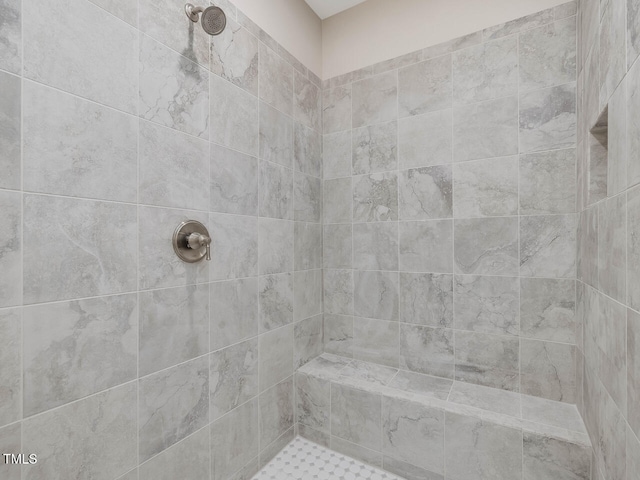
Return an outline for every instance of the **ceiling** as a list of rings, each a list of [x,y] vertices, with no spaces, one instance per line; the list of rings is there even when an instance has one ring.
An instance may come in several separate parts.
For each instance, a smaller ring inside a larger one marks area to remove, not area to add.
[[[367,0],[305,0],[307,4],[311,7],[320,18],[324,20],[326,18],[341,12],[366,1]]]

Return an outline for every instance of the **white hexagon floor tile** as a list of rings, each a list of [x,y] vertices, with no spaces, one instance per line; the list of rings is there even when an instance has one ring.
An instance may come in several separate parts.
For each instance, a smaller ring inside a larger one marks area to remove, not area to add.
[[[257,474],[253,478],[253,480],[398,480],[405,480],[400,477],[367,465],[350,457],[332,451],[300,437],[297,437],[289,444],[268,464]]]

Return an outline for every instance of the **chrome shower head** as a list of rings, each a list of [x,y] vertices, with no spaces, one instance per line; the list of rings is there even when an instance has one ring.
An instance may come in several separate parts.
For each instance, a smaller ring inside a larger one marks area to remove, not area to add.
[[[226,16],[223,10],[216,6],[212,6],[205,8],[197,7],[189,3],[185,5],[185,10],[188,17],[192,22],[196,23],[200,20],[202,27],[206,33],[213,36],[218,35],[223,32],[226,26]],[[202,14],[200,18],[198,14]]]

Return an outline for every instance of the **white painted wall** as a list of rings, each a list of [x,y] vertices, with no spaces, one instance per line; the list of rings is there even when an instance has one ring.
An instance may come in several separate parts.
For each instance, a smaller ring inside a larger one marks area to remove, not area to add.
[[[369,0],[361,4],[324,20],[322,34],[323,78],[326,79],[474,32],[492,26],[565,3],[569,0]]]
[[[308,5],[304,0],[232,0],[235,5],[252,20],[284,47],[316,75],[322,77],[322,21]]]

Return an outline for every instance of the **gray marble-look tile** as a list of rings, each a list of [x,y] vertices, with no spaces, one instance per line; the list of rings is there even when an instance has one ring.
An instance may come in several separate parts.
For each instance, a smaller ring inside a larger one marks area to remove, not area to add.
[[[352,106],[353,110],[352,119],[352,123],[354,128],[395,120],[398,116],[398,81],[396,72],[389,72],[352,83]]]
[[[578,2],[574,0],[559,5],[553,8],[553,14],[554,20],[560,20],[572,16],[577,15],[578,9]]]
[[[293,210],[294,196],[293,171],[289,168],[264,160],[260,160],[259,165],[259,211],[261,217],[266,217],[293,220],[294,214]]]
[[[0,309],[0,410],[0,425],[6,425],[17,421],[21,418],[22,392],[22,374],[21,370],[22,360],[21,346],[22,330],[22,309],[14,309]],[[9,450],[3,450],[3,452],[16,453]],[[0,467],[1,474],[4,467]]]
[[[244,278],[258,274],[258,220],[254,217],[217,214],[210,214],[209,218],[208,227],[212,241],[212,259],[209,263],[210,280],[222,280],[236,278]],[[292,252],[292,242],[288,246]]]
[[[444,457],[445,415],[444,410],[426,407],[420,403],[384,396],[382,402],[383,434],[383,453],[392,457],[435,473],[444,475]]]
[[[390,367],[358,360],[354,360],[339,372],[340,377],[353,383],[353,382],[371,386],[376,385],[387,385],[399,370]]]
[[[575,263],[577,219],[575,215],[557,215],[553,216],[542,216],[520,217],[520,275],[529,277],[570,278],[575,275],[576,268]]]
[[[397,321],[398,319],[398,292],[399,282],[397,273],[387,272],[368,272],[354,271],[354,314],[361,317]]]
[[[394,458],[387,455],[383,455],[383,464],[384,470],[400,476],[404,479],[411,480],[442,480],[444,479],[443,475],[437,474],[414,465]]]
[[[321,89],[299,72],[294,70],[294,96],[293,115],[294,119],[317,132],[322,132],[321,116],[322,114],[322,94]]]
[[[627,0],[610,0],[607,4],[601,6],[601,16],[599,39],[600,43],[599,47],[600,91],[600,105],[605,106],[611,95],[627,72],[626,47],[627,31],[626,14]]]
[[[444,273],[453,273],[453,244],[452,240],[453,232],[453,220],[431,220],[422,222],[401,222],[399,229],[399,266],[401,271]]]
[[[523,337],[575,344],[576,340],[576,287],[574,279],[555,279],[521,278],[520,299],[521,333]]]
[[[631,67],[640,54],[640,3],[636,0],[627,0],[627,68]]]
[[[296,421],[300,424],[310,427],[318,431],[326,434],[330,434],[330,382],[324,379],[299,373],[297,373],[295,378],[296,390]]]
[[[495,158],[456,164],[453,169],[454,187],[453,209],[455,218],[464,218],[515,215],[518,213],[518,168],[517,157],[512,157]]]
[[[452,148],[453,143],[452,124],[452,109],[447,109],[416,116],[408,117],[400,119],[398,128],[399,158],[400,169],[445,164],[452,163]]]
[[[80,0],[71,0],[64,4],[58,2],[45,4],[23,3],[23,17],[31,20],[24,23],[24,64],[23,72],[25,77],[129,113],[137,113],[138,81],[138,53],[137,49],[138,33],[135,29],[93,4]],[[60,48],[60,45],[69,45],[73,48]],[[51,38],[56,38],[57,42],[51,42]]]
[[[382,468],[382,455],[380,452],[374,451],[335,436],[331,436],[330,443],[331,449],[335,451],[356,459],[370,465]]]
[[[323,173],[325,179],[350,176],[352,171],[352,130],[323,135],[323,149],[322,153]]]
[[[136,295],[122,295],[24,308],[23,328],[25,333],[23,367],[24,391],[24,415],[29,416],[67,403],[126,382],[135,379],[137,370],[138,320]]]
[[[353,130],[352,139],[352,151],[353,173],[354,175],[384,172],[397,169],[397,141],[398,137],[397,126],[397,121],[386,123],[368,126]]]
[[[346,357],[353,357],[353,317],[349,316],[336,315],[324,313],[324,348],[325,352]]]
[[[618,194],[626,190],[628,182],[627,175],[628,163],[630,159],[627,158],[627,99],[626,82],[624,79],[618,86],[612,95],[608,104],[607,153],[607,192],[610,196]]]
[[[324,225],[324,231],[323,246],[324,250],[323,254],[324,268],[352,268],[352,252],[353,248],[352,241],[352,225]]]
[[[576,126],[577,122],[576,111],[576,83],[563,85],[521,94],[519,99],[520,151],[524,153],[574,147],[577,139]]]
[[[299,321],[322,313],[323,280],[322,275],[322,270],[295,271],[294,276],[294,321]]]
[[[467,274],[496,275],[518,275],[518,217],[502,217],[500,218],[491,218],[456,220],[454,224],[454,235],[455,267],[456,273]]]
[[[588,159],[587,178],[588,186],[587,201],[587,205],[591,205],[607,198],[608,178],[607,180],[608,168],[608,152],[601,140],[601,138],[591,135],[587,138],[588,148]]]
[[[521,155],[519,164],[520,206],[520,214],[524,215],[539,214],[552,214],[573,213],[576,209],[576,149],[568,149],[525,155]]]
[[[356,359],[371,362],[398,368],[398,336],[399,326],[397,321],[391,321],[362,318],[356,318],[352,321],[354,322],[353,343],[353,354]]]
[[[302,270],[323,268],[323,230],[321,224],[314,224],[302,222],[295,222],[294,227],[294,269],[297,271]]]
[[[453,99],[455,105],[460,105],[484,101],[517,94],[518,90],[518,40],[514,35],[503,39],[476,45],[453,53]]]
[[[260,274],[282,273],[292,271],[293,265],[294,227],[293,222],[282,220],[261,218],[259,221],[259,253],[258,257]]]
[[[510,428],[469,416],[446,412],[445,433],[445,466],[448,478],[455,480],[509,480],[522,477],[522,431]]]
[[[137,188],[138,122],[134,117],[31,82],[26,82],[24,92],[24,148],[23,152],[24,168],[24,189],[28,191],[129,202],[135,202]],[[6,153],[3,164],[8,160],[9,177],[19,181],[20,174],[12,175],[11,164],[11,150],[2,148],[2,152]],[[7,141],[11,141],[11,135],[19,135],[19,127],[15,131],[2,129]],[[16,101],[19,115],[19,95]],[[16,154],[20,152],[18,140]],[[11,116],[11,110],[7,110],[7,116]],[[9,91],[12,83],[8,83]]]
[[[419,115],[431,111],[446,109],[451,107],[452,101],[452,59],[450,55],[440,57],[403,68],[398,71],[398,105],[400,117]]]
[[[574,81],[576,77],[576,19],[572,17],[521,33],[519,37],[519,57],[520,87],[521,91],[525,91],[565,84]]]
[[[294,177],[294,220],[307,222],[320,223],[323,217],[322,211],[323,207],[323,183],[322,179],[304,174],[299,172],[295,172]]]
[[[453,140],[454,162],[518,154],[518,98],[513,96],[485,102],[454,108],[453,113]]]
[[[161,288],[207,282],[209,278],[209,265],[199,262],[191,265],[181,261],[176,255],[170,241],[167,241],[167,232],[173,232],[178,225],[188,220],[196,220],[208,226],[211,234],[212,232],[208,216],[202,212],[186,211],[149,207],[138,207],[138,235],[140,239],[138,243],[139,281],[139,289]],[[116,246],[120,242],[115,242]]]
[[[209,352],[209,285],[192,285],[190,286],[139,293],[140,305],[139,373],[143,376],[197,357]]]
[[[453,276],[444,274],[412,273],[400,273],[400,322],[437,327],[453,327]]]
[[[0,96],[0,168],[3,173],[0,179],[0,188],[20,189],[21,185],[21,86],[21,78],[0,71],[0,81],[3,86]],[[0,5],[0,17],[5,18],[3,9],[8,8],[4,0]],[[0,68],[1,64],[3,40],[2,34],[0,34]]]
[[[209,360],[206,356],[194,360],[146,377],[139,381],[138,415],[139,423],[139,444],[138,449],[140,462],[143,462],[203,427],[209,422]]]
[[[260,464],[263,468],[277,456],[279,452],[280,452],[296,438],[296,428],[295,424],[286,431],[272,443],[261,449],[260,456]]]
[[[640,435],[640,314],[629,309],[627,312],[627,405],[628,411],[627,418],[630,426],[637,435]]]
[[[360,270],[377,270],[398,271],[398,224],[395,222],[378,222],[376,223],[357,224],[353,225],[353,268]]]
[[[483,29],[483,37],[484,41],[487,41],[507,36],[516,33],[522,32],[551,22],[554,17],[554,13],[553,9],[547,9],[542,11],[487,28]]]
[[[399,370],[397,374],[388,385],[389,387],[431,398],[446,400],[448,397],[453,383],[452,380],[412,372]]]
[[[594,207],[582,212],[579,217],[579,221],[577,237],[577,277],[585,283],[595,287],[598,281],[598,209]]]
[[[22,6],[20,0],[3,0],[0,4],[0,18],[3,18],[3,30],[0,36],[0,69],[8,71],[12,73],[19,74],[21,70],[22,62]]]
[[[640,68],[640,62],[636,62],[629,71],[626,78],[627,92],[627,153],[628,157],[627,170],[628,186],[630,187],[640,183],[640,160],[637,159],[640,154],[640,107]]]
[[[22,452],[21,446],[22,442],[21,429],[22,427],[20,423],[14,423],[14,424],[0,429],[0,450],[3,452],[13,454],[17,454]],[[4,480],[20,480],[21,474],[21,466],[8,464],[3,462],[0,466],[0,474]]]
[[[260,431],[259,437],[261,446],[266,447],[291,428],[294,424],[295,396],[293,376],[290,377],[261,394],[259,399]]]
[[[139,202],[144,204],[180,208],[191,208],[201,210],[207,210],[210,204],[209,193],[209,179],[207,174],[209,167],[209,143],[189,135],[141,120],[139,142]]]
[[[324,352],[323,314],[319,314],[295,323],[294,328],[294,367],[296,370],[300,367],[313,360]]]
[[[259,386],[261,392],[272,387],[279,382],[283,381],[293,373],[293,349],[294,329],[293,325],[288,325],[266,333],[259,337],[259,365],[260,377]]]
[[[367,392],[338,384],[333,384],[331,391],[331,434],[361,446],[380,452],[382,448],[382,408],[380,395]]]
[[[490,335],[473,332],[455,331],[455,359],[456,365],[455,380],[518,392],[520,384],[519,339],[514,337]]]
[[[293,111],[293,77],[294,69],[280,56],[262,42],[259,46],[259,57],[260,99],[275,108],[288,115],[292,115]]]
[[[212,421],[216,419],[256,396],[258,392],[258,339],[252,339],[212,353],[210,357],[210,377],[209,381],[210,391],[210,412]]]
[[[247,215],[258,215],[258,162],[256,158],[211,143],[210,168],[210,211],[214,212]]]
[[[351,129],[352,125],[352,89],[351,85],[346,85],[324,90],[323,95],[323,133],[327,134]]]
[[[289,324],[293,322],[293,276],[290,272],[283,274],[262,276],[259,281],[260,328],[261,333]]]
[[[426,167],[408,170],[401,173],[399,180],[399,191],[400,195],[399,216],[401,220],[425,220],[439,218],[448,218],[452,217],[453,192],[452,166],[442,166]]]
[[[521,339],[521,389],[522,393],[568,403],[575,403],[576,394],[575,381],[575,346],[563,344],[525,339]]]
[[[586,433],[585,426],[582,418],[575,405],[568,403],[560,403],[556,401],[550,400],[528,395],[522,395],[522,416],[523,420],[537,423],[543,425],[554,426],[565,429],[572,432]]]
[[[295,427],[297,431],[297,435],[314,443],[325,447],[329,449],[330,443],[330,435],[326,433],[316,430],[301,423],[297,423]]]
[[[381,173],[356,177],[353,182],[353,217],[355,222],[393,221],[398,219],[398,184],[397,173],[394,172],[390,173]]]
[[[625,195],[620,195],[602,202],[598,206],[598,223],[599,227],[598,244],[598,270],[599,290],[622,303],[626,300],[626,281],[627,259],[626,253],[627,243],[627,201]]]
[[[210,68],[212,72],[255,95],[258,95],[258,39],[231,19],[227,19],[226,29],[219,35],[212,37],[210,47],[211,56],[210,61]]]
[[[136,383],[132,382],[34,417],[23,423],[22,442],[25,451],[38,453],[38,462],[23,471],[24,480],[51,479],[88,478],[99,480],[108,480],[116,478],[137,466],[136,449]]]
[[[323,194],[324,206],[323,211],[325,224],[351,223],[353,218],[352,197],[352,180],[350,176],[345,178],[341,178],[326,180],[324,182],[324,189]]]
[[[632,429],[627,428],[626,461],[627,480],[633,480],[633,473],[640,471],[640,442],[637,437],[631,430]]]
[[[254,400],[243,405],[211,424],[210,428],[211,460],[211,478],[217,480],[225,480],[250,462],[259,452],[259,422],[258,401]]]
[[[90,1],[124,21],[136,27],[138,23],[138,6],[136,1],[136,3],[125,0],[90,0]]]
[[[551,437],[528,432],[524,432],[523,445],[523,480],[591,480],[591,452],[589,448],[582,445],[574,444]]]
[[[455,315],[454,324],[456,329],[486,333],[518,336],[520,329],[519,306],[519,283],[518,278],[510,277],[457,276],[454,281],[454,301]]]
[[[290,117],[282,113],[276,109],[262,102],[260,108],[260,158],[266,160],[282,165],[289,168],[293,168],[293,148],[294,144],[293,139],[294,132],[293,121]]]
[[[34,195],[27,195],[24,200],[24,303],[34,303],[116,293],[135,290],[136,268],[137,218],[135,206],[120,204]],[[16,247],[7,249],[10,253]]]
[[[259,102],[257,98],[216,75],[210,75],[210,140],[220,145],[234,149],[253,156],[258,156],[260,139],[259,130]]]
[[[322,135],[313,129],[309,128],[298,122],[294,122],[293,156],[295,170],[316,177],[322,177],[323,171]]]
[[[205,139],[209,139],[209,73],[206,69],[148,37],[143,35],[140,40],[139,89],[139,114],[141,118]]]
[[[454,375],[454,330],[442,328],[434,328],[416,325],[411,325],[400,323],[400,368],[420,373],[452,379]]]
[[[247,278],[246,279],[218,282],[210,284],[210,347],[212,351],[231,345],[258,334],[258,278]]]
[[[210,461],[209,428],[204,428],[170,448],[139,467],[139,472],[133,472],[130,477],[123,477],[118,480],[171,480],[177,478],[210,478]]]
[[[0,233],[0,268],[4,274],[0,276],[0,307],[21,305],[23,301],[23,288],[22,231],[23,218],[22,211],[22,194],[16,192],[0,191],[0,221],[4,227]]]

